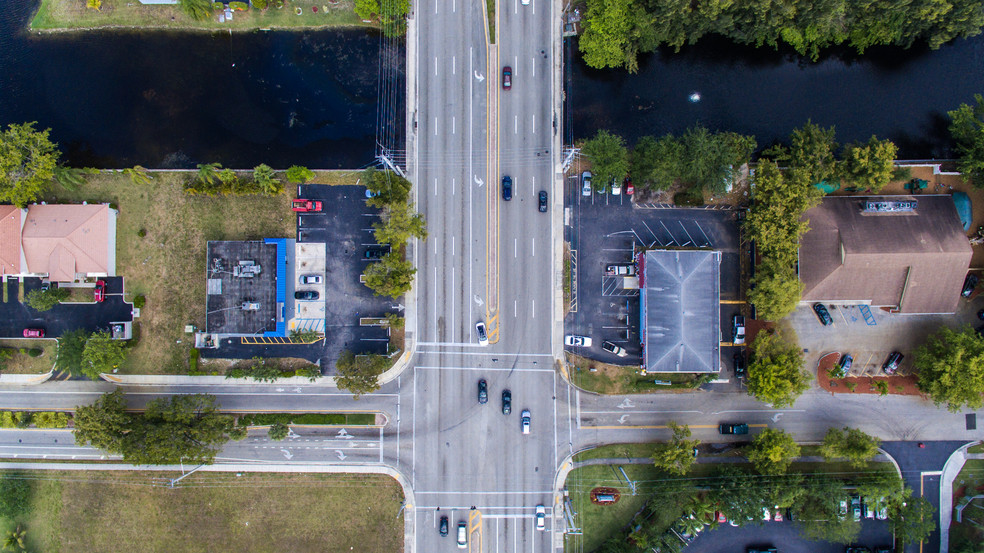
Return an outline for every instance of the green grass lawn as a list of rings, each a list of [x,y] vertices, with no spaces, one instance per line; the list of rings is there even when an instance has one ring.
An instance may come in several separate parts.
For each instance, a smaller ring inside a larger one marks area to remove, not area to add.
[[[975,520],[979,523],[984,523],[984,518],[974,506],[981,504],[981,500],[977,500],[973,505],[965,509],[962,523],[957,522],[954,513],[950,529],[950,551],[967,543],[973,543],[978,544],[984,541],[984,531],[972,524],[971,519]],[[971,459],[966,461],[964,466],[953,483],[954,497],[959,489],[966,488],[964,496],[979,494],[972,489],[984,484],[984,460],[978,459]]]
[[[984,453],[984,442],[983,442],[972,446],[967,449],[967,452],[972,454],[983,453]]]
[[[28,511],[16,519],[27,531],[27,550],[51,553],[100,552],[155,553],[161,552],[310,553],[395,553],[403,550],[404,520],[398,513],[404,496],[397,482],[385,476],[361,475],[195,473],[183,480],[175,490],[159,485],[163,480],[178,474],[141,472],[35,472],[21,473],[35,478]],[[4,520],[2,530],[12,529],[16,521]]]
[[[605,394],[650,393],[656,391],[676,390],[680,389],[689,390],[698,385],[698,376],[694,374],[662,373],[650,373],[644,376],[640,374],[640,366],[622,366],[603,363],[568,353],[567,357],[573,383],[582,389]],[[656,380],[671,383],[667,385],[654,384]]]
[[[178,5],[142,5],[136,0],[102,0],[102,8],[98,11],[86,8],[86,0],[43,0],[31,24],[31,29],[38,30],[86,29],[108,27],[217,30],[241,30],[353,26],[377,26],[363,22],[353,11],[354,1],[344,0],[332,5],[325,0],[288,0],[282,10],[271,7],[265,10],[250,9],[243,12],[235,12],[231,22],[218,23],[218,10],[206,21],[196,21],[185,14]],[[296,14],[296,8],[301,8],[301,15]]]
[[[11,357],[0,361],[0,372],[11,374],[41,374],[50,371],[54,363],[56,351],[56,341],[48,339],[42,340],[0,340],[0,348],[10,351]],[[32,349],[42,349],[42,354],[37,357],[32,357],[26,352]]]

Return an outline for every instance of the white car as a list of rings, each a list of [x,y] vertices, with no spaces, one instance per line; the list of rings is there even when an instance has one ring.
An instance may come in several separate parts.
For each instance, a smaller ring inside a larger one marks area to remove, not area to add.
[[[590,347],[592,344],[592,339],[589,337],[573,335],[565,335],[565,345],[570,346]]]
[[[457,530],[457,547],[460,549],[467,549],[467,524],[463,521],[459,522]]]
[[[627,353],[624,349],[617,345],[609,341],[604,341],[602,345],[602,349],[607,352],[611,353],[619,357],[626,357]]]
[[[481,321],[476,324],[476,331],[478,336],[479,346],[488,346],[489,344],[485,323]]]
[[[542,532],[545,528],[545,518],[546,514],[545,510],[545,506],[541,504],[536,506],[536,529]]]
[[[733,324],[733,345],[741,345],[745,343],[745,318],[741,315],[734,315],[732,320]]]
[[[618,183],[617,179],[613,179],[611,185],[611,193],[616,196],[621,195],[622,190],[621,188],[621,184]]]
[[[530,4],[530,0],[521,0],[522,5],[528,5]]]
[[[584,171],[582,174],[582,196],[592,196],[592,190],[591,181],[592,175],[590,171]]]
[[[526,435],[530,434],[531,420],[531,414],[528,409],[524,409],[521,414],[521,428],[522,434]]]
[[[300,279],[301,284],[320,284],[323,282],[323,278],[318,275],[303,275]]]

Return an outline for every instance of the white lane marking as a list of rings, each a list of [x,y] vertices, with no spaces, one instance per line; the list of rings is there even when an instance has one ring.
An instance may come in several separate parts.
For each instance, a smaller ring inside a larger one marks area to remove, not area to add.
[[[535,68],[536,64],[535,61],[535,57],[534,60],[531,64],[532,70],[532,75],[535,79]]]
[[[434,193],[436,197],[438,193],[438,186],[437,177],[435,177],[434,180]]]
[[[452,194],[454,197],[455,193],[456,183],[456,180],[453,176],[452,181]]]
[[[452,59],[452,74],[456,74],[456,56],[453,56]]]
[[[438,74],[438,58],[439,57],[435,56],[434,61],[434,73],[436,77]]]
[[[518,300],[514,300],[514,318],[517,318],[518,316]]]
[[[411,397],[413,402],[412,408],[412,422],[411,420],[412,429],[411,444],[416,444],[415,434],[416,430],[416,385],[417,375],[415,370],[413,373],[413,380],[412,393]],[[415,481],[415,459],[416,449],[415,445],[412,445],[411,450],[412,450],[411,467],[411,486]]]
[[[536,130],[536,126],[535,121],[536,123],[536,118],[534,117],[531,119],[532,123],[532,133],[535,134]]]
[[[454,0],[452,1],[453,11],[454,12],[456,12],[456,1]]]
[[[456,117],[454,116],[452,116],[452,134],[456,134]]]
[[[438,295],[437,290],[438,286],[437,273],[437,268],[436,263],[433,271],[434,275],[433,280],[434,285],[433,302],[433,312],[432,314],[434,322],[434,338],[439,340],[440,336],[438,334],[438,320],[437,299]],[[436,254],[437,248],[435,243],[435,252]]]
[[[531,256],[535,256],[535,238],[531,238]]]
[[[420,350],[418,348],[417,353],[423,355],[423,354],[444,355],[482,355],[487,356],[491,354],[485,352],[467,352],[463,351],[459,352]],[[539,354],[519,353],[516,352],[512,353],[499,353],[495,355],[511,357],[539,357],[552,358],[552,355],[548,354]],[[476,344],[447,343],[446,345],[458,347],[472,347],[476,348],[483,347]]]
[[[518,115],[515,115],[514,118],[514,134],[518,134]]]
[[[454,235],[451,235],[451,247],[452,253],[451,251],[452,258],[455,254],[455,239]]]
[[[435,3],[435,14],[439,13],[438,12],[438,7],[439,3]]]
[[[435,136],[439,135],[438,134],[438,119],[435,115]]]
[[[535,319],[535,300],[531,300],[531,318]]]
[[[476,297],[473,293],[473,250],[474,244],[473,239],[474,203],[474,199],[471,187],[469,187],[466,192],[469,196],[468,201],[469,216],[468,233],[468,270],[469,296]],[[474,80],[469,79],[469,151],[473,151],[474,129],[473,106],[474,102],[473,97]],[[469,72],[473,71],[473,48],[469,47]],[[469,320],[475,321],[474,311],[470,303],[469,305]],[[468,168],[470,174],[472,171],[473,156],[469,155]]]
[[[515,239],[514,240],[514,258],[518,257],[518,238],[517,238]]]
[[[455,303],[453,300],[451,303],[451,336],[452,340],[454,339],[455,325],[455,310],[454,312]],[[455,288],[454,283],[454,269],[452,268],[450,272],[451,276],[451,285],[449,289],[453,292]]]

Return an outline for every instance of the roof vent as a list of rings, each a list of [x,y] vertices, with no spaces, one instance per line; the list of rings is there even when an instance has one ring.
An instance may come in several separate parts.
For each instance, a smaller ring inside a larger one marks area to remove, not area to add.
[[[914,212],[917,208],[917,200],[893,201],[873,201],[867,200],[862,202],[860,210],[864,213],[885,213]]]

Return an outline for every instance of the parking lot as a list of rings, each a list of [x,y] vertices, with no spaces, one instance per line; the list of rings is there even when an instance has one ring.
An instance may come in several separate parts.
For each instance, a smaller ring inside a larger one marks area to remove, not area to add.
[[[738,229],[734,211],[725,209],[677,208],[660,204],[648,204],[644,207],[633,207],[629,196],[593,193],[589,196],[582,196],[580,177],[569,177],[565,205],[565,238],[571,246],[573,276],[571,310],[565,322],[565,333],[591,337],[593,341],[591,348],[574,348],[574,353],[605,362],[626,365],[641,364],[639,324],[639,289],[625,288],[625,277],[604,275],[607,265],[631,263],[633,247],[660,248],[704,248],[722,251],[720,283],[722,340],[731,342],[731,317],[739,312],[739,246]],[[628,351],[628,356],[619,358],[600,349],[603,340],[614,342]],[[722,375],[732,372],[732,348],[722,348]]]
[[[110,330],[110,322],[123,322],[132,321],[132,304],[123,301],[123,277],[104,277],[107,287],[105,301],[97,303],[62,303],[45,312],[38,312],[18,300],[19,278],[9,278],[5,281],[7,301],[3,302],[0,294],[0,337],[9,338],[22,338],[24,329],[28,328],[45,330],[45,338],[56,338],[68,331],[82,328],[89,331]],[[24,278],[24,294],[41,288],[41,278]]]
[[[741,527],[734,527],[724,524],[713,530],[709,529],[703,532],[685,549],[686,553],[743,553],[750,547],[774,546],[782,553],[844,553],[845,545],[821,541],[807,540],[800,536],[797,523],[788,521],[778,522],[771,521],[757,525],[748,525]],[[892,547],[893,540],[887,521],[862,519],[860,533],[853,545],[865,546],[872,550],[876,547]]]

